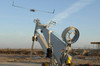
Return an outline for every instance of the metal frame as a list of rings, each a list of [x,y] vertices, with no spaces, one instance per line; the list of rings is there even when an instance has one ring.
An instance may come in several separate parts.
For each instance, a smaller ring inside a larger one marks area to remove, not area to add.
[[[66,60],[69,55],[69,52],[71,48],[71,44],[68,44],[60,39],[54,34],[52,33],[54,32],[49,30],[46,28],[50,26],[50,24],[54,24],[56,22],[51,22],[47,25],[45,25],[41,24],[39,19],[35,19],[34,22],[36,22],[36,28],[35,26],[34,36],[36,36],[38,41],[42,47],[46,55],[47,51],[47,48],[52,48],[52,53],[53,51],[52,55],[53,55],[51,60],[52,60],[52,65],[51,66],[55,65],[54,64],[54,61],[53,60],[56,59],[57,63],[57,65],[55,66],[59,65],[57,66],[64,66],[62,65],[66,63],[64,61],[66,57]],[[38,31],[39,28],[40,30],[40,32],[44,34],[42,36]],[[80,37],[79,36],[77,33],[78,36],[76,37]],[[63,52],[60,51],[64,50],[63,51]],[[76,43],[76,40],[75,41]]]

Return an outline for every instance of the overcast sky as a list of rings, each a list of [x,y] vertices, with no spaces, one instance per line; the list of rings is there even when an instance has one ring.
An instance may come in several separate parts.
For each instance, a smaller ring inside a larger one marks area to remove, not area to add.
[[[39,0],[0,0],[0,48],[31,48],[32,40],[33,39],[31,39],[34,34],[35,23],[32,21],[37,18],[40,19],[41,23],[46,24],[47,24],[51,21],[50,20],[56,21],[56,25],[55,26],[51,26],[49,29],[54,31],[55,32],[60,36],[61,36],[62,31],[66,28],[70,26],[73,26],[77,28],[80,32],[80,37],[78,41],[74,44],[71,46],[75,47],[82,48],[94,47],[89,43],[92,41],[100,41],[100,7],[100,0],[41,0],[41,1]],[[15,5],[22,6],[26,8],[31,8],[38,10],[50,11],[51,13],[55,8],[55,12],[54,14],[39,12],[37,11],[33,13],[28,10],[18,8],[14,7],[12,7],[12,2],[14,1],[14,2]],[[35,48],[40,48],[40,45],[37,43],[35,43]]]

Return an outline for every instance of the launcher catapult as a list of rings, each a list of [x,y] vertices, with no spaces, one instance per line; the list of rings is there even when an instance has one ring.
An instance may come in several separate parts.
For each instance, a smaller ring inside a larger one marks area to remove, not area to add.
[[[34,32],[33,41],[32,48],[33,50],[33,47],[34,41],[38,41],[43,49],[44,53],[45,51],[45,56],[49,58],[50,60],[51,58],[51,62],[50,63],[52,64],[47,63],[49,64],[44,63],[43,65],[46,66],[67,66],[67,64],[71,64],[71,59],[72,61],[71,55],[70,57],[69,52],[71,49],[71,44],[75,43],[78,39],[79,37],[79,33],[78,29],[77,29],[74,27],[69,27],[64,30],[62,34],[62,40],[56,36],[53,32],[54,31],[48,30],[48,26],[49,28],[50,24],[54,24],[56,23],[52,21],[47,25],[41,24],[39,19],[35,19],[34,21],[36,24]]]

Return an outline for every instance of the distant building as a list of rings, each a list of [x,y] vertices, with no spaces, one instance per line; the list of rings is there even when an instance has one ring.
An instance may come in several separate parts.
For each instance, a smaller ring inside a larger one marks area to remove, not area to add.
[[[100,44],[98,44],[98,49],[100,49]]]
[[[96,49],[100,49],[100,42],[91,42],[91,44],[96,44]]]

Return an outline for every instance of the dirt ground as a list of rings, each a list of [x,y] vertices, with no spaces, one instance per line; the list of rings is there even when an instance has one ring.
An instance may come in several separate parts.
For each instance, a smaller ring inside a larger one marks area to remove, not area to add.
[[[16,63],[16,62],[19,63],[30,63],[28,64],[36,63],[38,65],[44,62],[49,62],[50,60],[49,59],[44,57],[44,53],[43,50],[39,49],[41,50],[36,50],[36,48],[33,52],[33,56],[31,58],[30,55],[30,51],[32,50],[28,49],[0,49],[0,63]],[[100,66],[100,50],[91,50],[87,49],[89,50],[85,49],[84,50],[82,49],[72,49],[74,50],[70,51],[70,55],[71,54],[73,58],[72,62],[73,62],[75,66],[87,66],[84,64],[88,64],[94,66]],[[11,66],[10,64],[9,66]],[[0,65],[1,66],[1,64]]]
[[[41,64],[35,63],[20,63],[12,62],[14,63],[8,62],[2,62],[1,64],[0,62],[0,66],[41,66]]]

